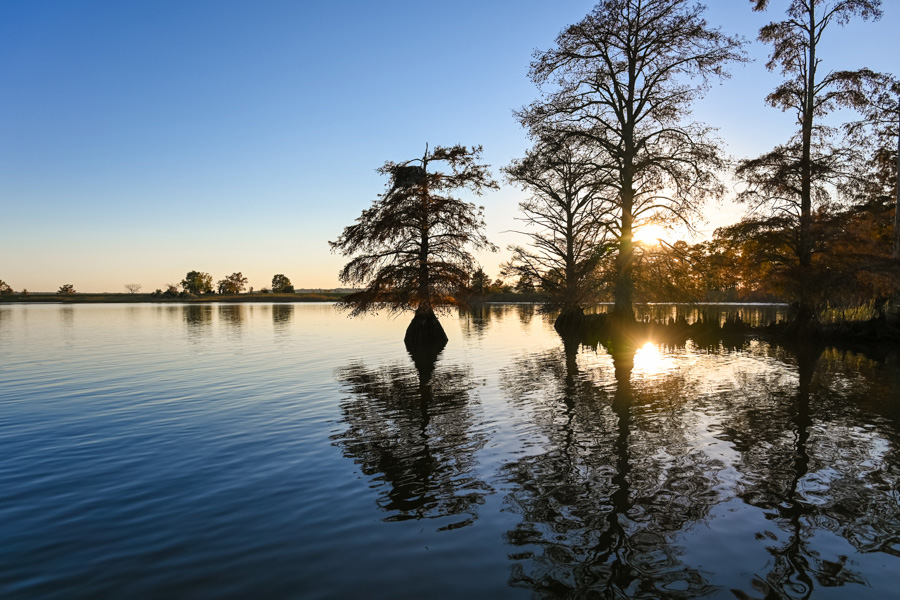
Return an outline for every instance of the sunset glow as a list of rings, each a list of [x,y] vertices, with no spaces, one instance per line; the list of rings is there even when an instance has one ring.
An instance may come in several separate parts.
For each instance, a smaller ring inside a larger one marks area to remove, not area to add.
[[[647,375],[654,375],[666,370],[666,362],[657,345],[652,342],[648,341],[641,348],[637,350],[634,356],[634,368],[633,373]]]
[[[672,232],[659,225],[651,224],[639,228],[634,231],[633,239],[637,243],[645,245],[654,245],[658,244],[660,239],[668,242]]]

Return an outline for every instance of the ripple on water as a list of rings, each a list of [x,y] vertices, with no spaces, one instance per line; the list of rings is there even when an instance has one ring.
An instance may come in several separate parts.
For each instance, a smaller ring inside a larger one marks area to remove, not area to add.
[[[641,345],[631,357],[596,347],[565,348],[546,319],[529,307],[490,306],[442,317],[451,342],[437,356],[411,356],[401,343],[406,318],[347,319],[328,305],[236,305],[0,306],[0,592],[5,597],[87,598],[108,597],[534,597],[607,596],[658,598],[790,596],[803,584],[817,597],[836,591],[845,597],[892,598],[900,545],[898,394],[900,383],[890,365],[830,350],[810,359],[755,340],[737,348]]]

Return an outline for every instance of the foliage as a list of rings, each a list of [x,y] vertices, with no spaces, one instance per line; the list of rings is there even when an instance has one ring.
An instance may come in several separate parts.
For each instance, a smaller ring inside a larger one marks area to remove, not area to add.
[[[208,273],[195,271],[190,271],[180,283],[184,291],[197,295],[213,291],[212,282],[212,278]]]
[[[489,277],[480,266],[472,275],[469,289],[470,293],[476,296],[482,296],[488,292],[491,283]]]
[[[833,209],[828,203],[833,199],[830,190],[847,183],[855,158],[851,147],[835,143],[835,130],[820,123],[821,117],[838,108],[855,105],[853,95],[848,92],[847,81],[854,77],[853,72],[830,72],[820,75],[819,44],[826,29],[833,23],[844,25],[853,17],[876,19],[880,17],[880,0],[839,0],[830,4],[815,0],[788,0],[787,19],[770,23],[760,30],[759,39],[773,46],[767,69],[780,71],[786,78],[766,98],[767,103],[776,108],[795,113],[800,128],[788,142],[757,158],[743,161],[737,169],[737,176],[747,184],[738,199],[751,203],[751,209],[767,214],[754,220],[765,227],[778,247],[789,247],[792,253],[790,258],[779,256],[779,276],[791,282],[788,290],[798,302],[801,320],[809,320],[813,313],[814,254],[821,250],[816,245],[816,215]],[[769,0],[752,0],[755,10],[766,10]]]
[[[0,280],[0,295],[11,295],[14,293],[12,288],[4,281]]]
[[[65,284],[60,287],[56,293],[58,295],[71,295],[76,293],[73,284]]]
[[[536,291],[535,278],[527,274],[522,274],[519,278],[514,287],[515,291],[522,293],[533,293]]]
[[[295,289],[289,278],[282,274],[277,274],[272,277],[271,291],[274,293],[294,293]]]
[[[482,147],[457,146],[426,149],[422,158],[397,163],[389,161],[377,171],[389,177],[386,191],[350,226],[346,227],[337,240],[330,243],[332,250],[354,258],[340,271],[340,280],[348,286],[364,286],[363,290],[344,297],[339,305],[352,310],[352,315],[383,309],[394,311],[412,309],[428,312],[438,307],[460,303],[459,291],[465,287],[474,268],[474,259],[467,248],[494,249],[483,234],[483,209],[450,195],[457,190],[467,190],[480,196],[484,190],[497,188],[485,165],[479,164]],[[445,163],[447,171],[432,170],[434,163]]]
[[[244,291],[248,282],[247,278],[243,276],[241,272],[236,272],[219,281],[218,284],[218,292],[221,294],[238,294]]]
[[[716,231],[714,242],[728,249],[732,272],[738,277],[738,299],[761,299],[767,297],[798,298],[802,292],[812,311],[820,311],[826,306],[842,308],[864,304],[873,299],[892,297],[900,290],[900,267],[891,257],[891,202],[883,197],[845,207],[823,208],[816,212],[811,233],[816,251],[812,254],[807,277],[803,278],[797,272],[796,249],[796,230],[790,228],[791,220],[783,216],[747,218],[736,224]],[[796,289],[800,281],[805,281],[806,290]]]
[[[870,149],[866,162],[866,174],[855,181],[860,182],[853,191],[859,195],[872,198],[888,198],[893,195],[894,199],[893,234],[893,246],[892,255],[895,260],[900,260],[900,204],[897,200],[900,195],[900,110],[900,81],[891,75],[872,72],[866,68],[853,72],[842,72],[839,77],[845,98],[845,103],[852,106],[861,113],[862,119],[845,125],[845,131],[851,142],[858,146]]]
[[[529,73],[533,81],[544,88],[543,98],[518,112],[519,119],[532,133],[551,130],[565,136],[582,138],[595,147],[606,173],[603,214],[616,249],[615,312],[622,318],[633,319],[634,230],[646,223],[675,220],[690,225],[700,216],[699,207],[708,198],[721,196],[724,190],[715,173],[724,166],[717,142],[708,127],[688,120],[692,102],[703,94],[711,78],[725,77],[725,63],[744,60],[741,41],[708,27],[702,16],[703,7],[684,0],[602,0],[582,21],[565,29],[556,39],[556,47],[536,54]]]
[[[127,292],[131,294],[137,293],[142,287],[142,285],[137,283],[128,283],[124,285]]]

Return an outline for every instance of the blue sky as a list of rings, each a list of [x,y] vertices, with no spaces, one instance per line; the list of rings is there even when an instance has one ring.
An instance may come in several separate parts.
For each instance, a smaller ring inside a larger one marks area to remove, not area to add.
[[[240,270],[256,288],[269,284],[274,273],[286,273],[298,287],[335,287],[343,258],[329,253],[328,245],[383,189],[384,179],[374,171],[385,161],[418,157],[426,144],[483,144],[485,160],[496,170],[524,152],[529,143],[510,112],[538,96],[526,75],[532,50],[549,47],[558,32],[590,11],[594,2],[570,0],[316,2],[286,1],[47,1],[5,0],[0,3],[0,278],[18,290],[49,291],[70,282],[80,291],[122,291],[126,282],[142,283],[146,292],[180,280],[188,270],[208,271],[216,280]],[[780,78],[764,69],[767,48],[755,41],[747,48],[757,62],[733,68],[733,78],[712,90],[696,108],[696,118],[719,128],[729,152],[739,157],[757,154],[788,138],[794,119],[764,105],[763,98]],[[823,58],[826,69],[867,67],[898,73],[900,6],[889,0],[883,20],[830,29]],[[754,14],[744,0],[714,0],[707,13],[709,23],[753,40],[760,25],[782,16],[784,1],[774,0],[768,14]],[[501,246],[518,241],[512,230],[522,192],[505,185],[477,201],[485,206],[489,237]],[[709,208],[706,229],[739,219],[742,209],[727,203]],[[478,257],[493,276],[506,254]]]

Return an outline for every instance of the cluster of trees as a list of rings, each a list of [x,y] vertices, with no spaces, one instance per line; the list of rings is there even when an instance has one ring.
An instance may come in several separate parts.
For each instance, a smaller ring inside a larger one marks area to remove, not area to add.
[[[765,99],[770,106],[796,115],[797,130],[785,132],[786,141],[759,157],[740,161],[732,172],[741,185],[738,197],[749,209],[745,219],[719,231],[711,241],[692,245],[680,242],[649,249],[635,243],[635,232],[646,225],[683,226],[692,231],[706,201],[725,195],[720,177],[730,169],[711,127],[692,119],[692,106],[713,81],[728,77],[726,66],[747,61],[743,41],[707,25],[702,6],[687,0],[601,0],[583,20],[562,30],[551,49],[536,52],[528,75],[541,91],[541,98],[515,112],[534,144],[527,154],[504,169],[507,180],[530,194],[521,205],[527,245],[511,247],[512,258],[503,271],[540,289],[560,314],[559,324],[578,327],[585,306],[606,298],[613,300],[615,322],[632,323],[636,300],[777,296],[796,303],[795,330],[799,333],[814,331],[817,307],[831,295],[843,301],[897,294],[900,251],[900,207],[897,203],[898,80],[869,70],[825,71],[820,50],[823,37],[855,18],[869,20],[881,17],[881,0],[785,0],[786,18],[763,26],[758,38],[773,48],[766,67],[785,78]],[[429,315],[430,330],[439,338],[433,308],[460,302],[465,274],[475,272],[469,248],[492,248],[484,236],[481,209],[448,195],[462,188],[478,194],[497,186],[478,159],[481,148],[435,148],[418,160],[387,164],[379,171],[389,177],[387,190],[331,247],[355,258],[340,272],[342,282],[366,287],[343,302],[356,313],[383,308],[417,310],[407,340],[421,315]],[[823,118],[838,109],[855,109],[860,118],[839,128]],[[748,10],[767,11],[769,0],[751,0]],[[450,167],[448,173],[428,168],[442,160]],[[474,277],[473,288],[484,289],[484,274]]]
[[[30,293],[28,290],[23,288],[22,290],[16,293],[11,286],[4,281],[0,279],[0,296],[9,296],[13,295],[26,296]]]
[[[213,294],[217,292],[224,295],[240,294],[247,290],[248,279],[239,272],[235,272],[218,281],[214,290],[212,276],[206,272],[190,271],[179,284],[167,284],[165,291],[157,289],[154,295],[168,296]],[[271,288],[262,288],[260,293],[294,293],[294,288],[289,278],[283,274],[275,274],[272,279]],[[183,288],[181,292],[177,291],[179,286]]]
[[[248,279],[239,272],[234,273],[219,281],[214,291],[212,275],[198,271],[190,271],[179,284],[166,284],[166,289],[157,289],[153,294],[154,296],[177,297],[183,297],[189,294],[194,295],[213,294],[217,290],[219,294],[241,294],[247,289]],[[277,274],[272,277],[271,287],[265,287],[261,289],[261,293],[294,293],[295,289],[290,279],[283,274]],[[64,284],[57,290],[56,295],[72,295],[76,292],[73,284]],[[136,294],[144,287],[138,283],[128,283],[123,286],[129,294]],[[5,282],[0,279],[0,295],[11,295],[15,294],[14,290]],[[18,295],[28,295],[28,291],[23,289]]]

